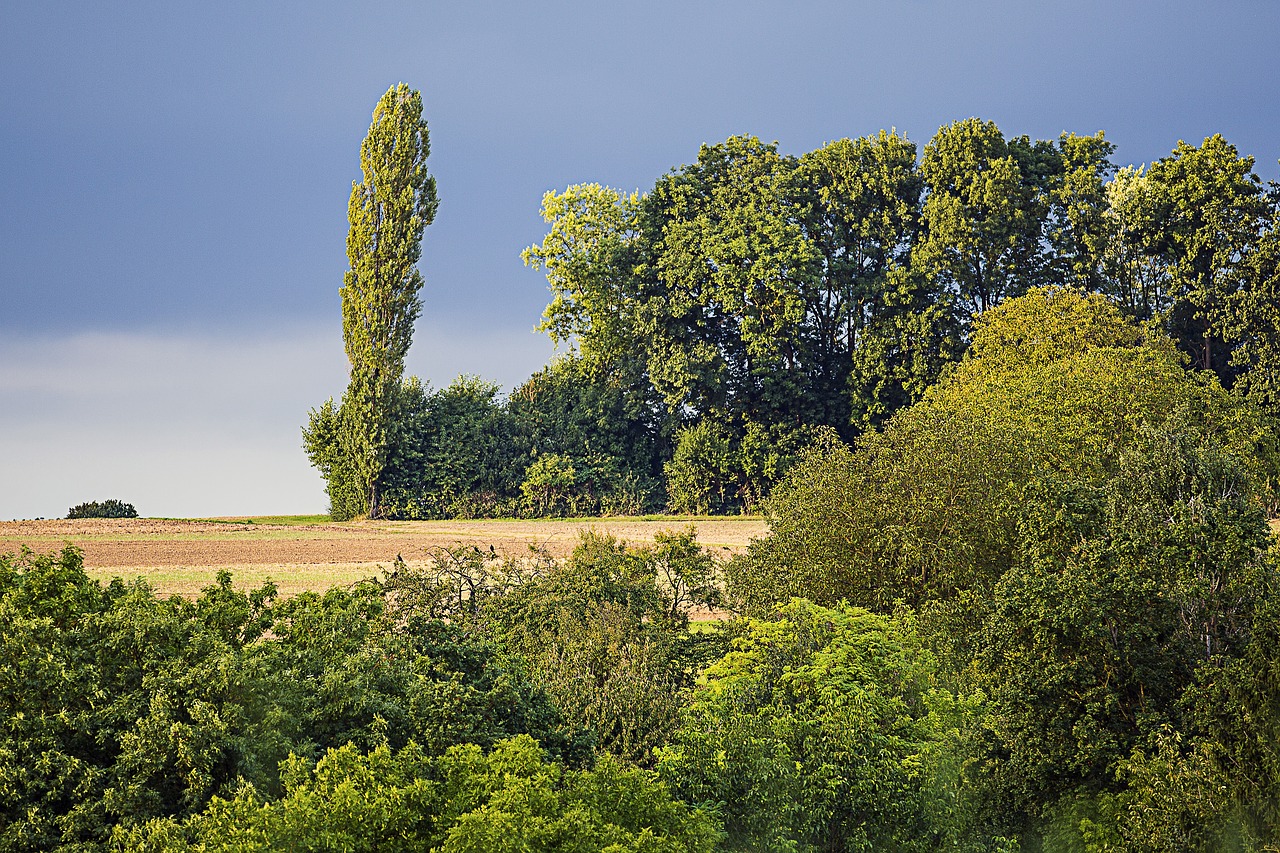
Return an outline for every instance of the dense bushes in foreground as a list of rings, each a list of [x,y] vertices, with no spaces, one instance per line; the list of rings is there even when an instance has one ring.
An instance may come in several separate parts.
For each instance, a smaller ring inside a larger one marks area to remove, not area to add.
[[[80,553],[69,547],[56,556],[25,554],[0,561],[0,850],[99,849],[117,827],[128,828],[152,819],[197,814],[218,794],[231,795],[243,783],[270,797],[281,791],[281,762],[292,755],[309,762],[347,743],[362,751],[383,745],[402,750],[410,741],[432,756],[464,742],[489,748],[502,738],[531,733],[554,756],[576,765],[590,753],[588,736],[564,725],[562,715],[519,665],[486,641],[444,623],[394,611],[376,582],[275,603],[270,585],[249,594],[236,591],[225,573],[195,601],[159,597],[142,581],[101,585],[84,575]]]
[[[380,579],[278,603],[270,586],[243,594],[225,573],[196,600],[160,599],[143,583],[89,581],[76,551],[0,558],[0,851],[130,849],[656,850],[1100,853],[1258,853],[1280,849],[1280,552],[1268,523],[1278,469],[1274,423],[1211,375],[1187,373],[1167,336],[1128,321],[1105,298],[1041,289],[984,313],[968,355],[921,399],[851,446],[829,433],[806,454],[768,501],[772,534],[722,565],[685,528],[638,548],[586,532],[568,559],[506,558],[468,546],[439,551],[418,569],[399,561]],[[734,618],[691,630],[690,611],[711,606]]]

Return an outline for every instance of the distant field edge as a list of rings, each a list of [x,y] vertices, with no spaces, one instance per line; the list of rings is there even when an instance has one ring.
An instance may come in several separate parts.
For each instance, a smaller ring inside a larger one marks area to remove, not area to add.
[[[754,521],[765,520],[762,514],[709,515],[685,515],[647,514],[635,516],[587,516],[520,518],[459,518],[404,520],[409,521],[468,522],[536,524],[589,523],[598,521],[612,523],[643,522],[671,523],[675,524],[733,520]],[[266,524],[282,526],[301,526],[334,523],[328,514],[313,515],[222,516],[218,517],[194,518],[149,517],[148,520],[236,524]],[[376,519],[377,523],[394,523],[401,520]],[[354,519],[353,524],[369,520],[364,518]]]

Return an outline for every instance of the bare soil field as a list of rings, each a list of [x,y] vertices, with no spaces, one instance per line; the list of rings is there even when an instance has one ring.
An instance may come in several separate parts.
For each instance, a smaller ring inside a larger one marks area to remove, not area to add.
[[[87,572],[100,579],[144,577],[161,592],[194,595],[213,581],[221,568],[232,572],[237,587],[250,589],[271,578],[285,597],[306,590],[319,591],[375,575],[400,555],[409,566],[425,563],[432,549],[462,545],[517,556],[528,553],[530,547],[543,548],[559,558],[569,554],[582,531],[593,529],[639,546],[651,542],[655,533],[695,524],[700,542],[722,557],[743,550],[751,539],[767,534],[767,522],[758,518],[727,517],[695,519],[667,518],[660,519],[604,518],[580,520],[505,520],[398,522],[375,521],[305,524],[274,524],[240,520],[91,519],[0,522],[0,553],[14,553],[25,547],[37,552],[55,551],[70,543],[83,550]]]

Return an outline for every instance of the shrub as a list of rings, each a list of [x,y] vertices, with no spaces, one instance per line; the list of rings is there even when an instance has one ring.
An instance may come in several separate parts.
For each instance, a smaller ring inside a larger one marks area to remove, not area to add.
[[[67,519],[102,518],[137,518],[138,514],[134,506],[116,499],[110,499],[100,502],[86,502],[73,507],[68,511]]]
[[[670,511],[702,515],[727,509],[735,497],[733,486],[738,477],[737,462],[729,433],[719,422],[704,420],[679,431],[673,457],[663,468],[666,476]]]

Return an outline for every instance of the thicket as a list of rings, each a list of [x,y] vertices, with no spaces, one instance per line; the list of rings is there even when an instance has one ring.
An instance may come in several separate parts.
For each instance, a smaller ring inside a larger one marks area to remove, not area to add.
[[[525,262],[546,272],[552,295],[540,325],[567,353],[507,396],[472,378],[435,392],[411,380],[403,389],[379,486],[388,516],[617,514],[656,509],[693,513],[759,511],[766,496],[824,428],[848,443],[874,433],[962,360],[983,313],[1038,286],[1104,295],[1129,319],[1163,332],[1188,363],[1274,413],[1280,411],[1280,190],[1262,185],[1249,158],[1217,135],[1196,146],[1183,143],[1148,168],[1117,168],[1104,134],[1043,140],[1005,136],[995,124],[970,118],[942,128],[923,148],[894,132],[837,141],[795,158],[749,136],[702,147],[695,162],[673,170],[642,195],[584,183],[543,198],[548,234],[524,253]],[[305,435],[308,455],[328,479],[332,511],[339,519],[364,512],[332,405],[314,411]]]
[[[1171,339],[1127,321],[1110,301],[1064,291],[1038,290],[988,311],[977,322],[968,355],[917,403],[850,447],[831,435],[811,450],[767,501],[772,533],[727,567],[728,592],[747,613],[765,617],[791,595],[829,606],[860,606],[907,624],[936,664],[936,682],[973,711],[972,726],[955,729],[964,750],[950,818],[968,839],[1017,840],[1020,850],[1272,850],[1280,835],[1277,723],[1280,719],[1274,623],[1280,554],[1267,522],[1280,466],[1273,420],[1208,374],[1187,372]]]
[[[398,561],[379,579],[277,603],[270,588],[238,593],[225,574],[196,601],[160,600],[144,583],[100,585],[85,578],[77,551],[0,558],[0,850],[381,849],[411,850],[1040,851],[1047,853],[1254,853],[1280,844],[1280,547],[1267,522],[1280,461],[1270,416],[1208,372],[1187,371],[1175,342],[1161,329],[1132,322],[1105,296],[1038,288],[983,313],[966,355],[915,403],[851,444],[827,431],[765,501],[772,533],[729,562],[717,562],[687,527],[638,548],[587,532],[563,562],[536,553],[513,559],[469,546],[436,551],[421,567]],[[692,629],[689,614],[712,606],[730,619]]]
[[[689,634],[688,608],[715,601],[710,559],[686,531],[662,536],[652,549],[635,550],[590,534],[563,565],[544,557],[504,561],[470,548],[439,552],[425,572],[396,563],[383,578],[278,602],[271,583],[249,593],[235,590],[226,572],[195,601],[160,597],[144,582],[99,584],[86,576],[78,550],[0,558],[0,850],[300,849],[383,849],[492,850],[519,843],[543,849],[580,849],[587,841],[620,850],[711,850],[720,832],[712,816],[673,799],[651,770],[654,746],[665,741],[699,668],[721,648],[717,636]]]
[[[139,517],[134,505],[115,499],[109,499],[101,502],[94,501],[82,503],[69,509],[67,519],[109,518],[134,518]]]

